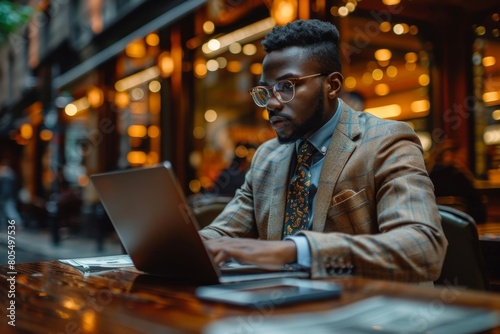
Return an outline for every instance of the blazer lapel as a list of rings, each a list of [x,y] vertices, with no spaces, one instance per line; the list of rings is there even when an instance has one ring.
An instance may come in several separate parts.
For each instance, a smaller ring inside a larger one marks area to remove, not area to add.
[[[282,154],[283,158],[277,163],[277,167],[274,176],[273,184],[274,193],[269,204],[271,204],[268,224],[267,239],[270,240],[282,240],[283,226],[285,211],[287,188],[287,184],[289,172],[289,167],[295,152],[294,153],[295,145],[293,144],[284,145]]]
[[[340,174],[356,146],[353,139],[360,134],[359,123],[357,115],[344,102],[342,104],[340,119],[334,132],[327,152],[320,176],[319,184],[315,202],[313,227],[311,228],[315,231],[323,231],[325,226],[327,212],[331,204],[331,199]]]

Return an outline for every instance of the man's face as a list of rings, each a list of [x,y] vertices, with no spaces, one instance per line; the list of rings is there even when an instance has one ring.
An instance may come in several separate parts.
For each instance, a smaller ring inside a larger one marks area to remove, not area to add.
[[[325,76],[319,76],[297,81],[295,85],[295,96],[289,103],[281,103],[273,94],[267,105],[271,125],[276,132],[279,140],[282,143],[292,142],[298,139],[307,137],[313,133],[329,120],[331,116],[328,110],[325,110]],[[297,47],[292,47],[278,51],[274,51],[266,55],[263,62],[263,71],[259,85],[271,86],[280,80],[311,75],[321,72],[320,66],[317,62],[307,58],[304,49]]]

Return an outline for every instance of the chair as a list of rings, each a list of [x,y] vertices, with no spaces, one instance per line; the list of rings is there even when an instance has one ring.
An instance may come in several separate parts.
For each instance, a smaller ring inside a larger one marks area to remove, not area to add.
[[[449,244],[447,250],[440,277],[434,283],[437,285],[452,285],[458,288],[465,288],[479,290],[490,290],[490,287],[483,258],[481,253],[476,225],[471,216],[461,211],[448,206],[438,205],[438,209],[441,217],[443,230]]]
[[[222,211],[232,198],[228,197],[213,197],[211,198],[205,199],[196,203],[191,205],[192,207],[193,213],[198,223],[200,229],[201,229],[210,224]]]

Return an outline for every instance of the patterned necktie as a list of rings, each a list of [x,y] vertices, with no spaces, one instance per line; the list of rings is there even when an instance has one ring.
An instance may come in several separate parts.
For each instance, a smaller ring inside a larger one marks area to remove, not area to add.
[[[311,177],[310,168],[312,157],[315,151],[314,146],[307,141],[303,141],[300,146],[297,157],[297,164],[295,173],[291,179],[288,190],[286,210],[283,233],[283,237],[294,234],[298,231],[308,229],[309,217],[309,189],[311,182]]]

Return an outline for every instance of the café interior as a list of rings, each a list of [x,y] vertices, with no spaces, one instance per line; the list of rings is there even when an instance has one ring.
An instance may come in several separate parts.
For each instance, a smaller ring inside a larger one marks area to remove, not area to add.
[[[0,264],[2,294],[8,295],[7,316],[26,332],[135,333],[168,332],[205,333],[302,333],[309,328],[331,332],[332,328],[366,330],[372,332],[403,332],[394,319],[416,331],[471,333],[489,330],[500,334],[500,131],[500,8],[491,1],[441,0],[376,0],[216,0],[208,1],[174,1],[165,13],[154,13],[163,20],[137,23],[132,12],[107,25],[104,9],[120,1],[91,1],[102,13],[90,10],[75,18],[76,25],[90,22],[92,39],[74,41],[73,50],[43,59],[29,59],[33,72],[51,84],[50,92],[43,88],[9,111],[18,116],[7,133],[2,133],[2,143],[21,181],[19,206],[27,231],[48,228],[54,244],[64,248],[61,229],[79,236],[92,224],[99,224],[89,240],[90,247],[115,233],[90,181],[90,174],[152,166],[166,160],[170,161],[200,225],[207,225],[224,207],[235,192],[223,193],[218,176],[237,159],[242,166],[250,161],[258,145],[275,137],[265,109],[254,105],[247,90],[259,82],[264,54],[260,41],[273,27],[298,19],[317,18],[335,23],[339,29],[344,81],[341,98],[355,108],[383,118],[409,123],[421,141],[425,161],[431,167],[444,144],[453,143],[455,159],[467,170],[474,193],[483,208],[483,217],[475,219],[461,196],[438,196],[443,226],[450,245],[442,273],[434,288],[353,277],[334,277],[324,282],[340,287],[341,293],[329,299],[309,300],[281,305],[276,299],[248,307],[230,302],[199,299],[195,285],[183,282],[165,283],[126,267],[99,274],[87,274],[56,261],[17,264],[15,269]],[[149,19],[158,5],[151,1],[136,1]],[[47,58],[62,68],[47,77]],[[286,282],[282,286],[268,285],[267,292],[282,294]],[[0,328],[6,334],[15,327],[3,319]],[[171,18],[186,3],[193,4],[177,18]],[[322,327],[322,321],[330,317],[337,322]],[[357,318],[365,326],[344,321]],[[79,1],[76,10],[85,9],[85,1]],[[134,32],[124,29],[128,24],[137,26]],[[8,310],[14,299],[18,309]],[[389,319],[400,310],[401,318]],[[70,200],[59,203],[64,193]],[[374,312],[386,307],[387,314]],[[7,278],[15,277],[14,286]]]

